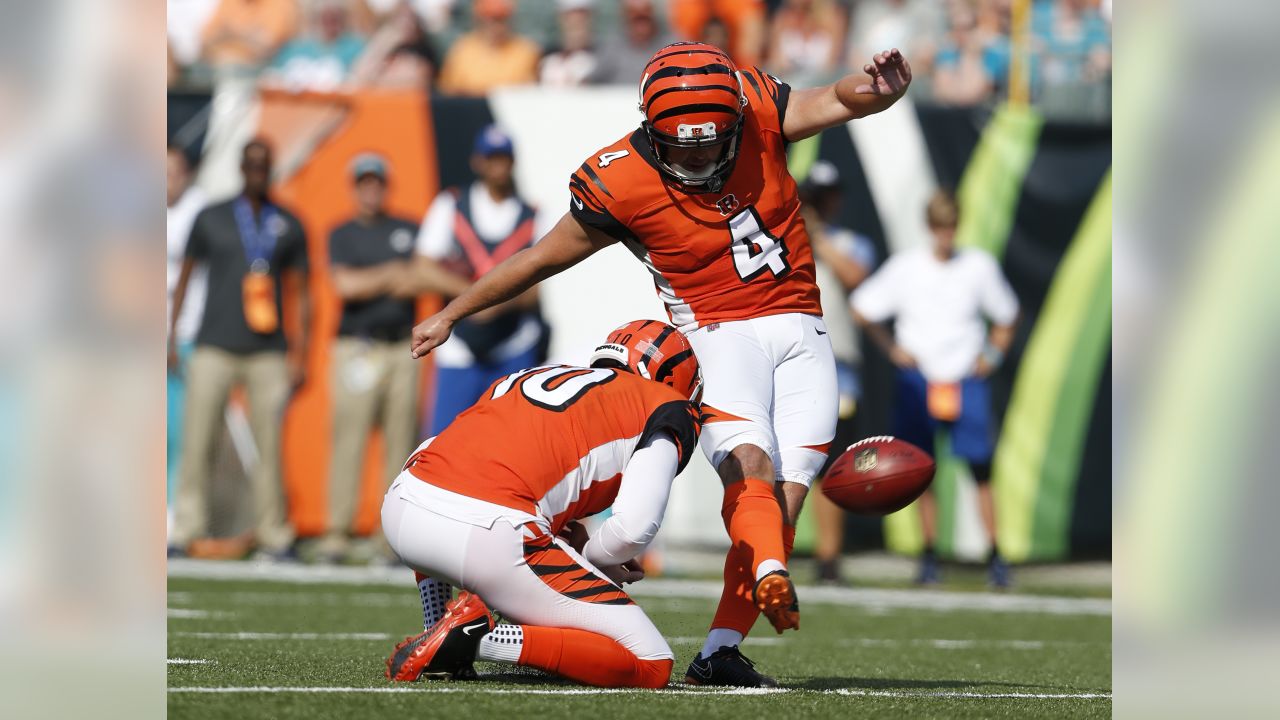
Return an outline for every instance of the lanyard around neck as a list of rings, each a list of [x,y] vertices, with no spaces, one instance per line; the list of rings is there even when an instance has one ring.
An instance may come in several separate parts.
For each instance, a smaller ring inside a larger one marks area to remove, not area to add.
[[[280,218],[274,207],[269,203],[263,204],[258,222],[254,221],[252,210],[247,199],[242,196],[234,202],[234,212],[242,244],[251,269],[255,272],[267,272],[270,267],[270,261],[275,249],[278,231],[282,223]]]

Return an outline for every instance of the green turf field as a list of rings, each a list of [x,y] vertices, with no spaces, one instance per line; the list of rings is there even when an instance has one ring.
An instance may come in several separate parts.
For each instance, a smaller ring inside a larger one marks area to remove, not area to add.
[[[173,577],[169,582],[168,703],[170,718],[452,718],[520,716],[539,711],[553,718],[588,712],[608,720],[662,716],[741,719],[790,713],[808,717],[1109,717],[1111,713],[1111,632],[1108,600],[899,590],[837,591],[801,588],[802,631],[778,637],[762,621],[743,649],[763,671],[775,675],[786,688],[776,691],[695,689],[676,684],[664,691],[600,691],[533,674],[515,674],[504,666],[478,663],[483,682],[393,685],[382,679],[383,662],[393,645],[420,623],[418,599],[412,584],[284,582]],[[710,584],[656,580],[637,585],[637,598],[676,650],[676,681],[699,646],[714,605]]]

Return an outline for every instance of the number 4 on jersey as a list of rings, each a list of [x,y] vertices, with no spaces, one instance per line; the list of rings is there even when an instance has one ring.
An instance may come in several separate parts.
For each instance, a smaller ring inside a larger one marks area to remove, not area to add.
[[[602,153],[598,158],[598,166],[601,168],[605,168],[614,161],[620,159],[629,155],[629,151],[625,150]]]
[[[731,236],[731,249],[736,270],[743,281],[751,281],[767,270],[777,277],[785,275],[791,268],[787,261],[788,249],[780,239],[768,233],[754,207],[749,206],[728,219]]]

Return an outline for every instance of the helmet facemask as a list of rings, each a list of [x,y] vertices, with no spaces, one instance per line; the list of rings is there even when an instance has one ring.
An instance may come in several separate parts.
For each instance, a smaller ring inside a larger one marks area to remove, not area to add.
[[[736,163],[745,119],[740,115],[727,131],[721,134],[717,133],[713,123],[696,126],[678,125],[678,135],[672,135],[657,129],[646,119],[642,124],[650,142],[656,164],[664,176],[690,193],[717,192],[724,186]],[[670,159],[670,150],[701,149],[705,148],[721,148],[720,156],[700,169],[687,168]]]

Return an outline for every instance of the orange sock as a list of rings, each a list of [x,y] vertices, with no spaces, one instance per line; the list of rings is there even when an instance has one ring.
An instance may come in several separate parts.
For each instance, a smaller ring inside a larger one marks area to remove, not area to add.
[[[722,508],[722,516],[732,544],[735,548],[742,547],[747,552],[746,561],[752,574],[762,561],[769,559],[783,560],[784,556],[782,537],[782,510],[773,493],[772,484],[757,478],[748,478],[726,488]]]
[[[753,571],[747,568],[749,553],[739,545],[732,546],[727,555],[724,568],[724,585],[721,598],[711,625],[712,628],[721,628],[733,630],[746,636],[756,621],[759,611],[754,604],[751,596],[755,580]]]
[[[544,670],[584,684],[602,687],[626,687],[661,688],[667,685],[673,663],[671,659],[641,660],[611,638],[582,630],[524,625],[523,644],[519,664]]]
[[[760,613],[751,599],[755,581],[755,568],[765,559],[784,559],[788,554],[786,527],[782,523],[781,509],[773,493],[772,486],[756,477],[726,487],[722,513],[732,544],[726,558],[724,569],[724,586],[712,627],[734,630],[744,635],[748,634]],[[789,537],[794,538],[794,528]]]

